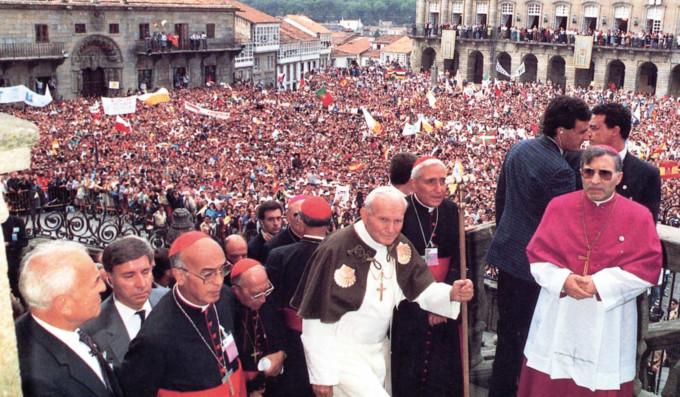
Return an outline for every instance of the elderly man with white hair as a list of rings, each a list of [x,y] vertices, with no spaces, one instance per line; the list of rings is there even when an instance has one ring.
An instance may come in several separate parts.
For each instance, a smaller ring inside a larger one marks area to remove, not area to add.
[[[99,272],[83,245],[74,242],[54,241],[37,247],[23,259],[19,286],[30,312],[19,318],[15,325],[17,338],[23,393],[24,397],[37,396],[91,396],[104,397],[123,396],[113,372],[88,335],[79,329],[82,324],[98,315],[100,311],[100,293],[106,289]]]
[[[461,302],[470,300],[474,294],[471,280],[458,280],[452,285],[438,283],[410,241],[400,234],[404,218],[406,203],[400,192],[393,187],[379,187],[369,194],[361,211],[361,220],[328,236],[310,258],[291,305],[299,309],[298,314],[303,318],[302,337],[312,388],[317,396],[388,396],[386,389],[386,365],[389,355],[389,341],[387,334],[394,308],[404,299],[417,302],[424,309],[452,319],[458,316]]]

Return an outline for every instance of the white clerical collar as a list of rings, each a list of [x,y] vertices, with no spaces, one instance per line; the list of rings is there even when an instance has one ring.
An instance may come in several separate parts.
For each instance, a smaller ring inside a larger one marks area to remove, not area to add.
[[[618,153],[620,158],[623,162],[625,158],[627,153],[627,150],[624,146],[624,149]]]
[[[600,201],[593,201],[598,207],[602,204],[603,204],[613,199],[616,194],[617,193],[614,193],[608,198],[604,200]]]
[[[191,302],[183,296],[180,290],[178,285],[175,285],[175,289],[179,298],[188,306],[192,307],[193,308],[200,309],[203,313],[203,311],[207,310],[210,305],[211,304],[203,305],[198,305],[194,303]]]
[[[386,246],[374,240],[370,235],[367,230],[363,220],[358,220],[360,221],[355,222],[354,226],[355,230],[362,241],[375,250],[382,249],[386,249]]]
[[[320,241],[324,240],[325,237],[318,236],[306,234],[305,233],[302,237],[307,239]]]
[[[124,323],[125,323],[130,319],[136,316],[136,313],[140,310],[145,310],[145,316],[146,318],[151,310],[151,306],[149,300],[147,299],[144,304],[142,308],[138,310],[131,308],[123,303],[117,299],[114,291],[113,296],[114,304],[120,316]]]
[[[424,204],[419,200],[416,194],[417,193],[413,193],[413,197],[415,197],[416,201],[422,206],[428,209],[428,212],[432,212],[434,211],[436,207],[431,207]]]

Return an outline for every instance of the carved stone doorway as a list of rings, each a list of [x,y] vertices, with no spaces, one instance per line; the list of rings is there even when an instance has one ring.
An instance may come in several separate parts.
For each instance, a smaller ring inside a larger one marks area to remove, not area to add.
[[[80,40],[73,50],[72,60],[73,92],[86,96],[112,96],[108,89],[110,82],[118,82],[119,86],[118,92],[124,92],[122,73],[123,67],[123,58],[120,49],[116,43],[108,37],[100,35],[91,35]]]

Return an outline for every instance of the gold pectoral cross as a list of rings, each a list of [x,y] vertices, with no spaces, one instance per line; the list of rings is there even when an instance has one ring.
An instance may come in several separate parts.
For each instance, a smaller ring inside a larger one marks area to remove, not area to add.
[[[592,249],[588,249],[586,253],[586,256],[580,255],[578,257],[579,260],[581,260],[585,261],[583,274],[584,276],[588,275],[588,271],[589,265],[591,262],[591,257]]]
[[[383,285],[383,278],[384,276],[382,271],[381,270],[379,282],[380,280],[380,286],[375,290],[379,291],[379,297],[380,301],[382,301],[383,295],[383,291],[387,290],[386,289]]]
[[[257,348],[254,348],[254,352],[251,355],[256,363],[258,362],[258,357],[260,354],[260,353]]]

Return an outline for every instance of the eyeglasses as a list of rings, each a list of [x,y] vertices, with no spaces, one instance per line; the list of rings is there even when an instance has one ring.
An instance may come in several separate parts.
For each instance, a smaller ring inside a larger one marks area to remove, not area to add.
[[[270,281],[269,284],[266,290],[262,292],[252,295],[249,294],[251,298],[255,301],[259,300],[264,297],[268,296],[273,292],[274,288]],[[242,290],[244,289],[240,286],[237,286]]]
[[[215,279],[215,276],[218,276],[220,278],[224,278],[230,271],[233,265],[228,261],[219,268],[215,270],[208,272],[203,275],[198,274],[191,271],[184,267],[180,269],[202,280],[204,284],[211,280]]]
[[[585,167],[581,169],[581,174],[585,179],[590,179],[594,177],[596,172],[601,180],[608,181],[612,179],[614,172],[610,170],[605,170],[603,169],[597,170],[590,168],[585,168]]]

